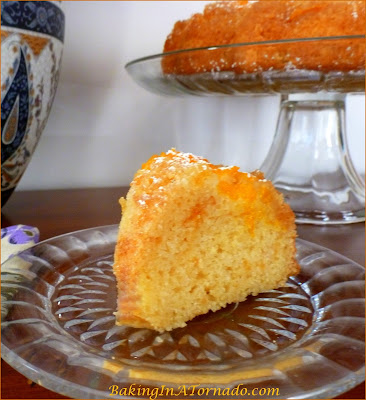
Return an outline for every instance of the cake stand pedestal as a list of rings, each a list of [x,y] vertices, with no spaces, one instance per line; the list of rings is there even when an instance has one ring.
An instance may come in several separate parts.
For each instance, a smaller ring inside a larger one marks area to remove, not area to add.
[[[265,174],[284,195],[286,200],[294,211],[298,222],[303,223],[330,224],[360,222],[365,220],[365,185],[363,180],[356,171],[351,160],[348,149],[345,128],[345,94],[329,93],[317,93],[282,97],[276,132],[268,154],[260,168]]]

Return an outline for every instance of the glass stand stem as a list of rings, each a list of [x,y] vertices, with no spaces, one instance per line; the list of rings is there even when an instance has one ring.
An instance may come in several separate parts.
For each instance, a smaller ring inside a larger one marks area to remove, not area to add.
[[[282,98],[280,111],[275,136],[269,152],[261,167],[265,174],[283,194],[295,213],[297,223],[330,224],[360,222],[365,220],[365,185],[363,180],[356,171],[349,156],[345,132],[345,96],[336,94],[315,94],[298,96],[295,100],[286,98]]]

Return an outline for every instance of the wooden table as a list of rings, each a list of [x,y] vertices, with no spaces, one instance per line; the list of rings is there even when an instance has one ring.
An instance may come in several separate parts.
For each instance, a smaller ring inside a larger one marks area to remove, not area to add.
[[[118,188],[84,189],[64,190],[29,191],[15,192],[2,210],[2,227],[18,224],[25,224],[38,227],[41,235],[41,240],[77,230],[104,225],[115,224],[119,223],[120,217],[120,210],[118,199],[126,194],[128,187]],[[365,260],[365,227],[363,223],[346,225],[322,227],[310,225],[298,225],[298,234],[300,238],[317,243],[334,250],[363,265]],[[2,381],[1,399],[22,399],[67,398],[31,383],[2,360],[1,382]],[[337,398],[343,399],[365,399],[365,385],[364,383]]]

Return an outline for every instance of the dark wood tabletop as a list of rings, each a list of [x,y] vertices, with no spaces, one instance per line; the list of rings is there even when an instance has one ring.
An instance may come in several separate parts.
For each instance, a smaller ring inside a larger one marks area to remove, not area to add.
[[[31,191],[20,191],[14,193],[2,210],[2,227],[19,224],[24,224],[39,227],[41,240],[82,229],[99,226],[119,223],[121,214],[118,199],[126,194],[128,187],[116,188],[84,189]],[[365,227],[364,223],[330,226],[298,225],[298,237],[316,243],[336,251],[364,266],[365,262]],[[29,381],[2,360],[1,367],[1,399],[36,399],[67,398]],[[365,384],[363,383],[337,398],[342,399],[365,399]]]

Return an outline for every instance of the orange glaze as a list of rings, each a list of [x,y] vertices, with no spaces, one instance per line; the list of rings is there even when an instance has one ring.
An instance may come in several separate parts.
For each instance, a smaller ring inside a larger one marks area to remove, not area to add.
[[[216,199],[212,196],[206,200],[198,202],[192,207],[190,215],[185,219],[184,223],[188,223],[193,221],[197,223],[201,222],[202,221],[201,217],[205,215],[206,212],[208,207],[216,204]]]
[[[163,152],[159,155],[153,155],[147,162],[142,165],[141,169],[135,176],[132,186],[136,185],[140,185],[144,187],[144,197],[138,196],[134,196],[134,201],[143,208],[148,207],[157,206],[163,202],[165,197],[163,191],[159,191],[159,188],[163,188],[179,176],[177,175],[183,171],[186,165],[194,164],[202,166],[200,173],[195,178],[194,183],[199,186],[213,173],[217,175],[218,179],[217,188],[220,195],[224,195],[235,201],[240,201],[244,206],[243,217],[250,232],[253,233],[257,221],[268,221],[268,213],[258,209],[252,205],[258,197],[266,204],[270,205],[273,200],[273,185],[269,182],[265,182],[264,176],[262,172],[257,170],[250,173],[242,173],[237,166],[227,167],[211,164],[207,159],[188,153],[181,153],[172,148],[167,152]],[[200,202],[193,207],[191,213],[184,222],[199,221],[209,204],[214,204],[213,198],[208,202]],[[287,229],[288,213],[286,208],[276,209],[276,214],[279,218],[274,224],[279,229]],[[150,175],[156,170],[159,177],[158,180]],[[146,221],[146,213],[142,219],[141,223]],[[165,171],[164,175],[160,172]],[[261,180],[263,183],[259,184]]]

